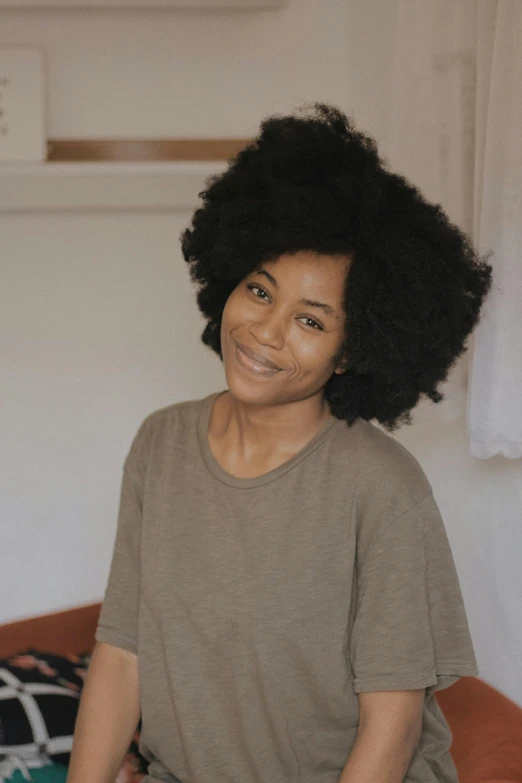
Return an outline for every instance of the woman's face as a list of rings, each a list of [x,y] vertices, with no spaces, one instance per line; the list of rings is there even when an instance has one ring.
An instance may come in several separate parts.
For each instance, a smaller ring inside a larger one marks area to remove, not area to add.
[[[342,302],[350,258],[321,255],[307,251],[301,251],[293,255],[283,255],[276,261],[263,263],[258,271],[248,274],[237,286],[228,298],[223,312],[221,330],[221,344],[227,384],[232,394],[242,400],[259,403],[272,403],[304,399],[321,391],[333,372],[342,372],[344,368],[335,361],[345,337],[345,315]],[[241,345],[246,352],[257,354],[260,362],[270,362],[279,369],[268,369],[260,363],[253,363],[241,350]]]

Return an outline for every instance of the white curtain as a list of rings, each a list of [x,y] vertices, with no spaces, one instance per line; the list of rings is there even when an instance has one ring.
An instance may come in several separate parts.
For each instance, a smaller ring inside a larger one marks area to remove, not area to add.
[[[481,255],[492,250],[493,286],[466,350],[441,387],[446,399],[437,406],[427,399],[415,408],[414,420],[451,421],[455,426],[445,427],[445,445],[438,441],[439,453],[432,457],[430,444],[423,453],[419,441],[414,442],[427,466],[434,464],[433,479],[437,478],[437,459],[446,458],[450,467],[438,492],[463,585],[482,678],[522,706],[522,626],[520,622],[520,554],[522,550],[522,494],[521,463],[515,459],[522,456],[522,193],[522,0],[438,0],[432,3],[415,0],[397,0],[389,8],[381,42],[389,69],[382,68],[378,130],[379,147],[393,168],[408,176],[431,200],[441,204],[452,220],[471,236]],[[465,433],[467,454],[459,452],[461,433]],[[426,424],[428,434],[438,430]]]
[[[427,399],[416,408],[415,418],[466,419],[471,456],[483,459],[499,454],[511,458],[522,457],[522,306],[517,307],[522,290],[522,86],[522,3],[518,0],[442,0],[436,3],[421,3],[416,0],[398,0],[393,31],[390,91],[379,147],[392,166],[417,184],[430,200],[441,204],[452,220],[471,236],[480,253],[492,251],[494,286],[481,312],[481,319],[468,341],[468,348],[440,388],[446,398],[436,405]]]
[[[517,0],[482,1],[477,6],[477,93],[473,237],[482,251],[493,250],[494,286],[486,302],[483,315],[475,331],[470,375],[467,417],[471,455],[483,459],[499,454],[512,459],[522,457],[522,128],[522,4]]]

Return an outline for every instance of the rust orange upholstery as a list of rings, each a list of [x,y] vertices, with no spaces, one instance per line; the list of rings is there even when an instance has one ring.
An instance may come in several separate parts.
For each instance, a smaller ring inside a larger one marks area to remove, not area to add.
[[[0,626],[0,659],[30,647],[50,653],[62,654],[89,652],[94,646],[95,641],[94,635],[101,604],[97,603],[56,613],[47,614],[24,620],[13,622]]]
[[[522,783],[522,708],[497,690],[477,677],[463,677],[447,689],[435,693],[436,697],[453,733],[452,754],[459,773],[459,783]]]
[[[463,677],[449,688],[434,693],[447,719],[453,734],[452,754],[459,774],[459,783],[522,783],[522,708],[478,677]],[[94,647],[94,635],[101,604],[97,603],[66,611],[41,616],[0,626],[0,657],[6,657],[29,647],[59,654],[87,652]]]

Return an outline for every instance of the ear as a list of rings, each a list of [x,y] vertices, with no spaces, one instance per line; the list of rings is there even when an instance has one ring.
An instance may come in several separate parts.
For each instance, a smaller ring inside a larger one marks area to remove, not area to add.
[[[334,373],[339,374],[343,374],[348,369],[349,365],[349,361],[347,357],[343,357],[340,361],[336,368],[335,367]]]

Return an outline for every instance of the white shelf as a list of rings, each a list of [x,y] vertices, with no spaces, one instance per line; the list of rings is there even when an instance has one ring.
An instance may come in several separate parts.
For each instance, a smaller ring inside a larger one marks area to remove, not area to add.
[[[189,210],[201,204],[197,194],[204,189],[207,177],[224,171],[229,163],[225,161],[160,161],[156,162],[51,162],[28,164],[0,164],[0,213],[17,213],[59,211],[128,211]]]

